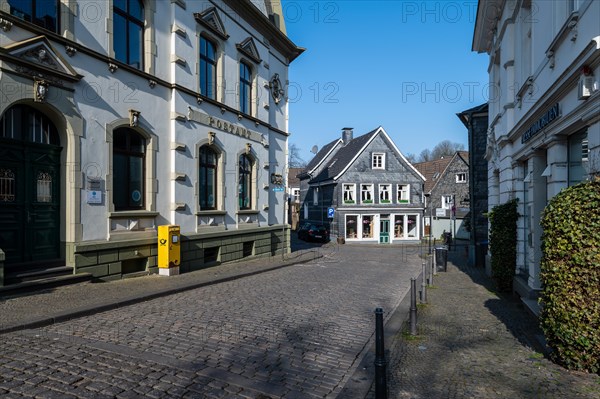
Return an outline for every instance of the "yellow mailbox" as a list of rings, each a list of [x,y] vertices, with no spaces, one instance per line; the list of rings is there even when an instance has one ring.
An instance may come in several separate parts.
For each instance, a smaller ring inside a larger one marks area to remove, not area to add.
[[[163,225],[158,227],[158,260],[159,274],[169,276],[179,274],[179,268],[181,259],[180,242],[180,227],[176,225]]]

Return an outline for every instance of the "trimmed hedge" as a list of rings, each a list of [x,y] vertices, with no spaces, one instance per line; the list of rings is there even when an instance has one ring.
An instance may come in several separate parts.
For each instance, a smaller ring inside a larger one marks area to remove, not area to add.
[[[542,241],[541,281],[543,286],[540,298],[542,309],[540,320],[548,345],[553,351],[551,355],[554,361],[570,369],[582,370],[600,374],[600,180],[580,184],[566,189],[553,198],[545,209],[541,224],[544,230]]]
[[[518,217],[517,206],[517,199],[513,199],[504,204],[494,207],[488,215],[490,223],[490,234],[489,243],[490,247],[492,276],[495,280],[498,291],[511,291],[512,289],[516,266],[517,244],[517,221]]]

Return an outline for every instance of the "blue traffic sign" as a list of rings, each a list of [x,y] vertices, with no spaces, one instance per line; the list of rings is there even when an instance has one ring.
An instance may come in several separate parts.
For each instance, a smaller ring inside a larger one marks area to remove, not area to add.
[[[333,207],[329,207],[327,211],[327,214],[328,218],[334,218],[335,210]]]

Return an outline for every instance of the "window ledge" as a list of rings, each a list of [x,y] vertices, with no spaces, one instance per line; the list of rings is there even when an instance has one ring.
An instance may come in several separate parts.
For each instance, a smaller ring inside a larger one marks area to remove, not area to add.
[[[258,210],[254,210],[250,209],[251,210],[238,210],[236,213],[239,215],[246,215],[259,214],[259,212]]]
[[[223,210],[205,210],[203,211],[197,211],[196,214],[198,216],[210,216],[214,215],[219,216],[228,214],[227,213],[227,212]]]
[[[108,212],[108,218],[116,218],[137,217],[149,217],[147,218],[159,216],[157,215],[161,214],[159,212],[143,210],[132,210],[128,211],[122,211]]]

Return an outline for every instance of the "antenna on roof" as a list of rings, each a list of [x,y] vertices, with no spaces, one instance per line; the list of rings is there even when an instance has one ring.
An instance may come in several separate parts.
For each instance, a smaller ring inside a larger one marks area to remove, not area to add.
[[[316,145],[314,145],[311,149],[311,151],[313,154],[317,154],[318,150],[318,146]]]

